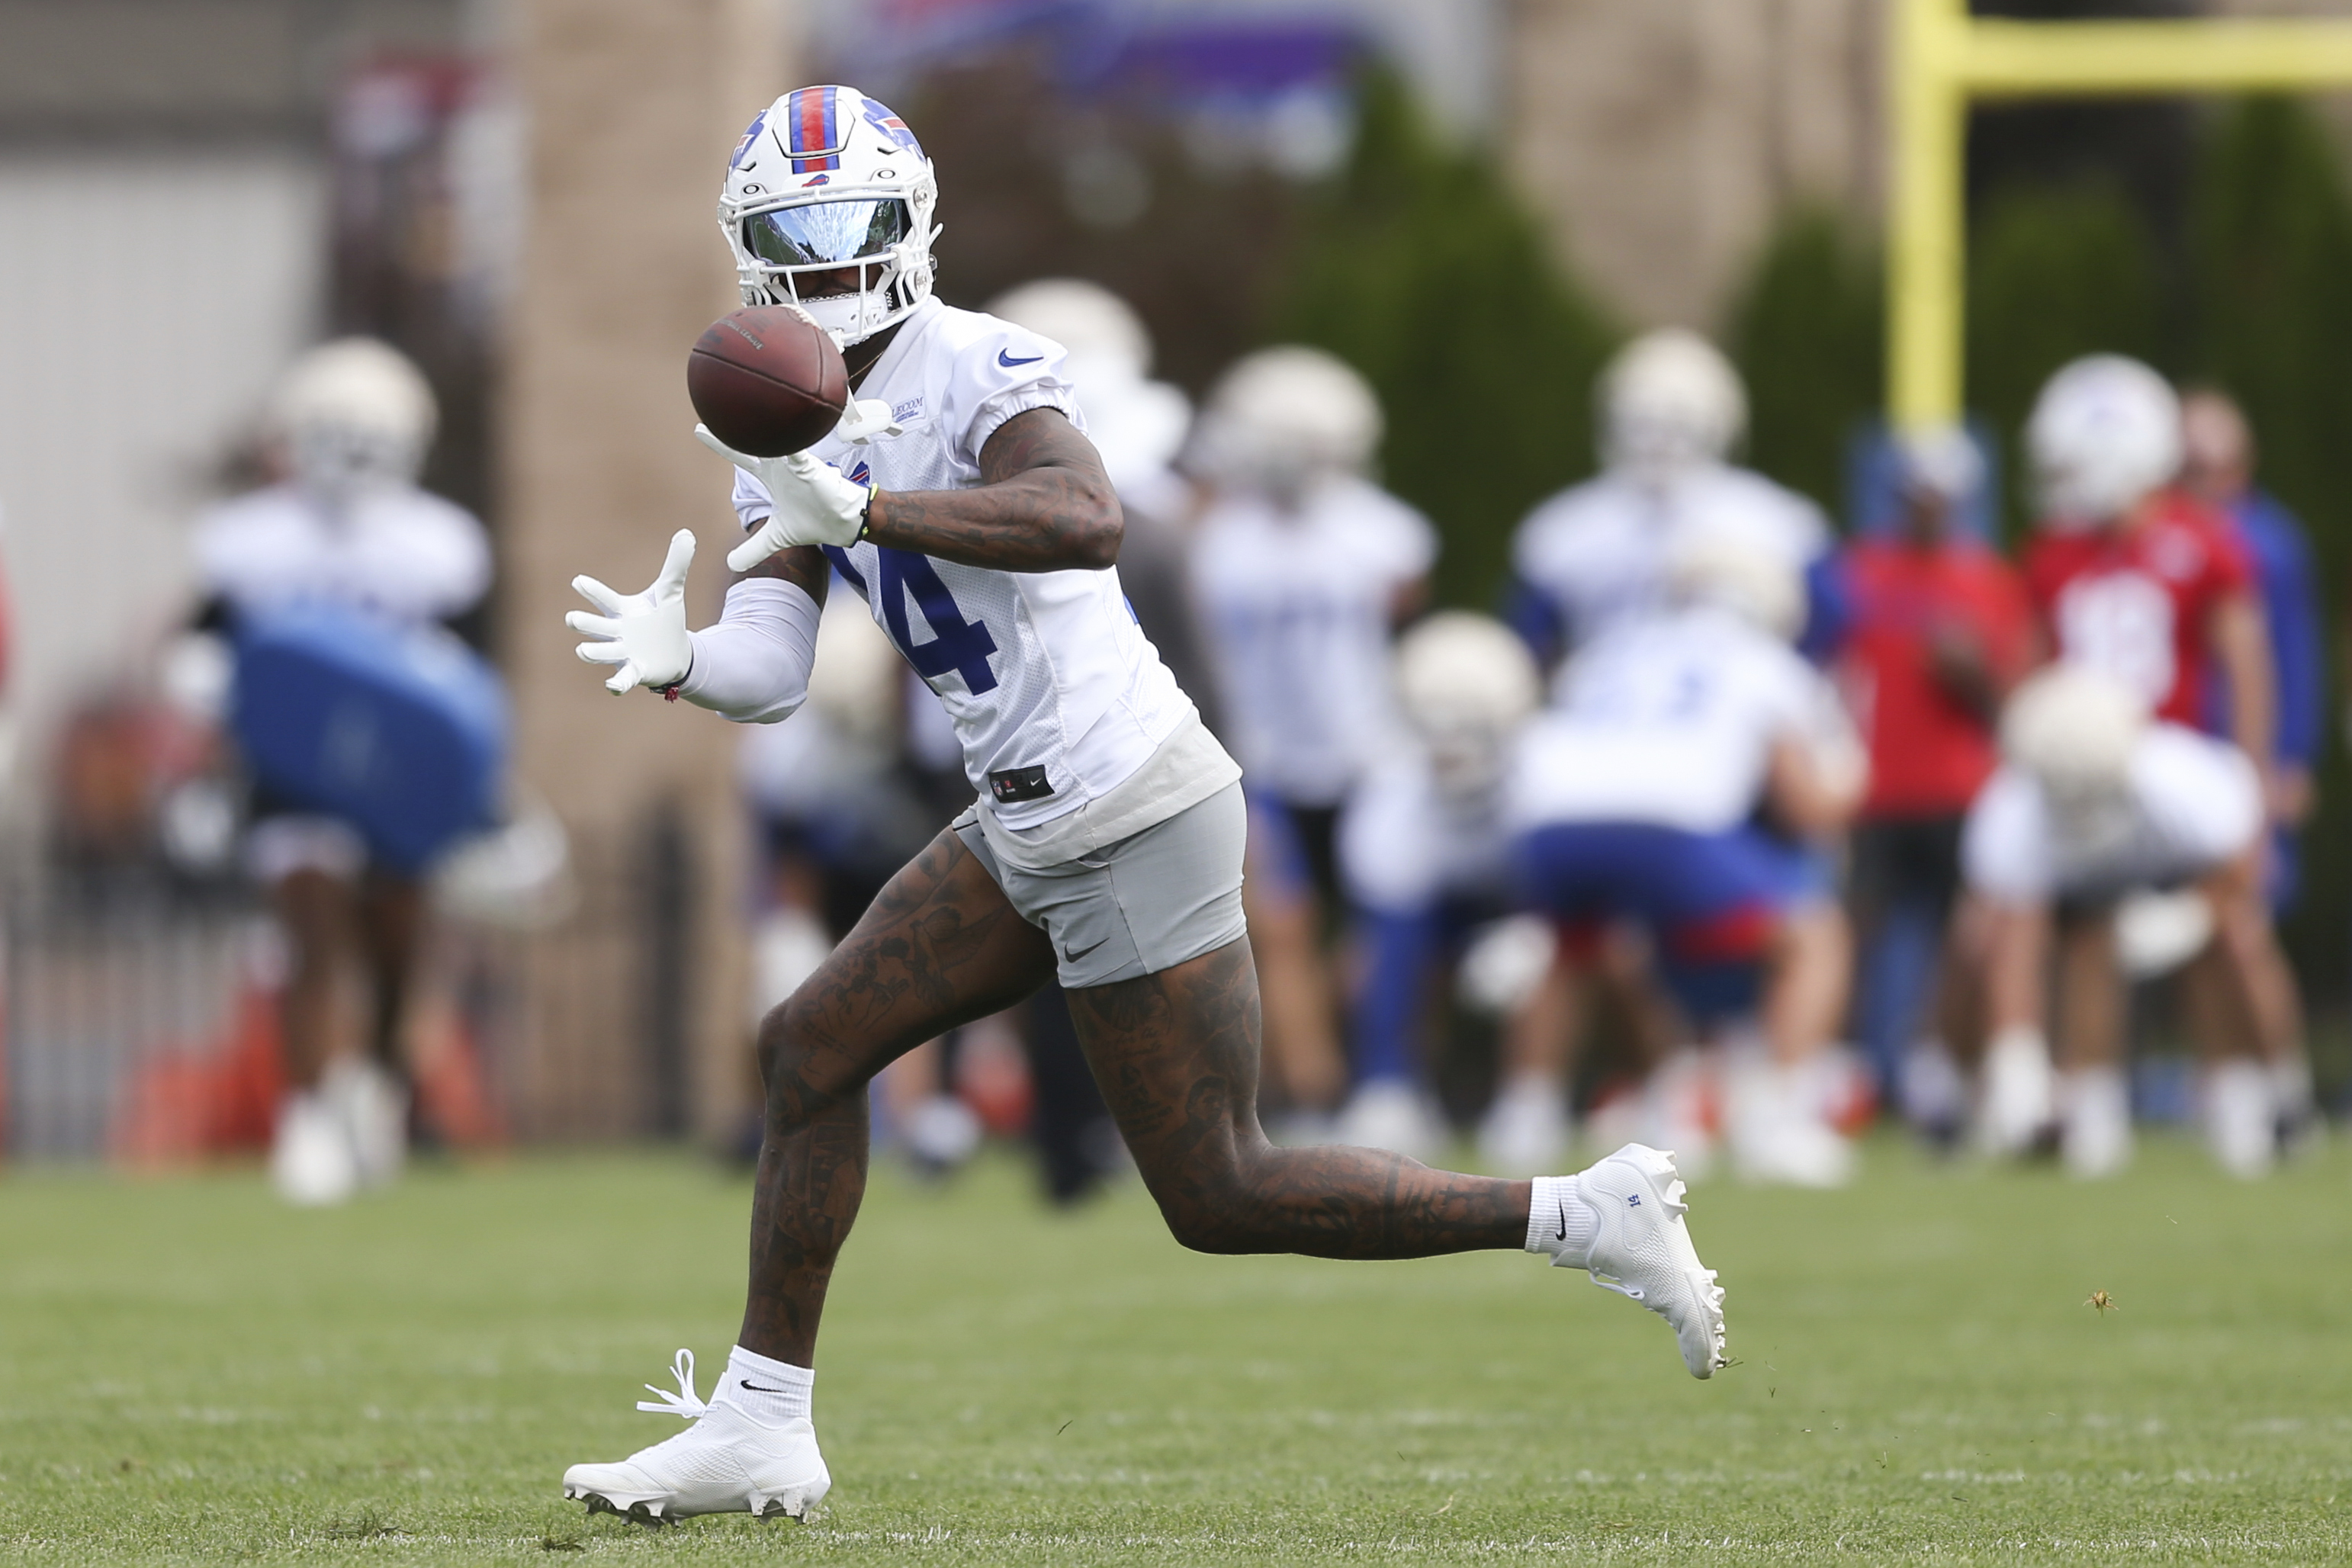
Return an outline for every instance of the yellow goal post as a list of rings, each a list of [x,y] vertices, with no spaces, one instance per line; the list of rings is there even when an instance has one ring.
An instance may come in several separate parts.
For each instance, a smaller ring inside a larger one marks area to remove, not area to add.
[[[1915,428],[1956,421],[1962,410],[1965,268],[1964,161],[1966,112],[1974,100],[2001,98],[2315,89],[2352,85],[2352,18],[2207,18],[2175,20],[2047,22],[1972,18],[1962,0],[1895,0],[1890,71],[1895,115],[1887,292],[1889,416],[1901,427]]]

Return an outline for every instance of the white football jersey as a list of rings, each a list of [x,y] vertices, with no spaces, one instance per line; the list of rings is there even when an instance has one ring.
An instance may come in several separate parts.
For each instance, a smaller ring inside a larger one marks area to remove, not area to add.
[[[1351,900],[1377,910],[1413,911],[1442,899],[1502,897],[1509,891],[1509,841],[1497,791],[1453,796],[1441,790],[1426,753],[1413,746],[1375,766],[1349,795],[1339,822],[1338,844],[1341,871]]]
[[[253,491],[215,507],[197,523],[193,542],[198,577],[207,592],[223,596],[242,616],[317,602],[352,606],[404,625],[442,619],[462,613],[478,602],[490,582],[492,560],[485,531],[472,513],[413,486],[364,492],[341,515],[331,514],[310,495],[289,484]]]
[[[1727,830],[1748,819],[1759,805],[1772,744],[1786,735],[1812,741],[1841,733],[1846,723],[1830,682],[1788,646],[1728,611],[1699,605],[1625,622],[1587,646],[1563,670],[1554,707],[1528,726],[1515,759],[1505,815],[1517,831],[1568,822],[1637,822],[1705,833]]]
[[[1545,595],[1562,616],[1567,648],[1580,647],[1627,616],[1656,610],[1664,599],[1666,564],[1676,549],[1696,539],[1725,538],[1801,571],[1832,545],[1830,524],[1812,502],[1751,471],[1715,463],[1679,474],[1662,485],[1639,482],[1622,473],[1607,472],[1544,501],[1520,523],[1513,542],[1514,569],[1524,582]]]
[[[1136,623],[1113,569],[1019,573],[961,564],[866,542],[824,549],[837,572],[866,598],[876,621],[945,707],[961,747],[966,773],[1005,828],[1034,828],[1098,798],[1136,773],[1195,711]],[[946,306],[931,299],[913,312],[856,389],[859,398],[887,400],[903,434],[858,447],[830,437],[812,451],[853,479],[893,490],[950,490],[981,484],[980,451],[1002,423],[1028,409],[1055,408],[1084,429],[1058,344],[999,319]],[[739,468],[733,501],[747,529],[765,520],[772,510],[765,489]]]
[[[1228,741],[1255,784],[1309,807],[1335,805],[1370,763],[1395,746],[1400,731],[1391,688],[1391,616],[1398,590],[1428,572],[1438,549],[1434,530],[1420,513],[1363,479],[1346,478],[1327,482],[1292,516],[1253,496],[1226,497],[1203,517],[1193,550],[1192,570],[1197,599],[1219,675]]]
[[[1972,805],[1963,833],[1962,864],[1969,887],[2008,903],[2032,903],[2060,894],[2095,899],[2179,883],[2202,875],[2248,847],[2263,829],[2264,811],[2257,772],[2235,746],[2178,725],[2158,722],[2143,733],[2128,761],[2127,789],[2120,797],[2085,809],[2060,810],[2032,776],[2008,765],[1996,772]]]

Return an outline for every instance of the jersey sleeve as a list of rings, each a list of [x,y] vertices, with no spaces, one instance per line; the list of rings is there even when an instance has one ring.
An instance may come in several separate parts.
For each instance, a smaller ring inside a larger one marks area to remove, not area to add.
[[[985,331],[975,333],[956,356],[940,396],[940,413],[954,457],[977,470],[984,446],[1001,426],[1021,413],[1042,407],[1056,409],[1082,432],[1086,428],[1075,391],[1066,375],[1065,350],[1052,340],[990,317]]]
[[[734,470],[731,501],[743,529],[747,533],[766,521],[773,514],[772,498],[759,480],[746,470],[737,467]]]
[[[469,510],[418,491],[410,567],[421,602],[414,607],[419,615],[440,620],[462,615],[479,602],[490,587],[493,562],[486,530]]]

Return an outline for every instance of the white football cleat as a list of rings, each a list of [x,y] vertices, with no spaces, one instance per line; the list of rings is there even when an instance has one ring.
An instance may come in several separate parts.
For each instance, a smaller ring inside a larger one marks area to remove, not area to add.
[[[585,1501],[591,1513],[604,1510],[649,1524],[709,1513],[747,1512],[764,1519],[782,1515],[802,1520],[827,1493],[831,1482],[808,1419],[801,1418],[770,1428],[730,1403],[702,1401],[693,1393],[694,1363],[690,1351],[679,1350],[673,1369],[683,1397],[646,1385],[661,1403],[639,1401],[638,1409],[678,1415],[691,1423],[685,1431],[614,1463],[572,1465],[563,1475],[564,1496]]]
[[[399,1176],[406,1157],[409,1097],[405,1087],[385,1068],[371,1060],[344,1058],[331,1064],[322,1079],[320,1093],[343,1120],[359,1184],[368,1187],[386,1185]]]
[[[283,1200],[299,1206],[327,1206],[346,1202],[359,1186],[359,1171],[345,1120],[320,1091],[291,1092],[279,1107],[268,1168],[274,1184]]]
[[[1702,1380],[1727,1365],[1723,1292],[1715,1272],[1701,1264],[1684,1223],[1685,1189],[1669,1152],[1631,1142],[1574,1177],[1578,1189],[1597,1216],[1596,1237],[1581,1260],[1564,1251],[1554,1258],[1555,1266],[1584,1266],[1593,1282],[1632,1299],[1664,1318],[1675,1331],[1687,1370]]]
[[[2277,1153],[2277,1102],[2270,1073],[2262,1064],[2240,1058],[2219,1064],[2208,1070],[2202,1089],[2205,1129],[2210,1148],[2216,1161],[2228,1174],[2247,1181],[2270,1174]]]
[[[2078,1068],[2059,1079],[2063,1112],[2060,1133],[2060,1153],[2070,1175],[2085,1180],[2104,1179],[2119,1173],[2131,1163],[2133,1136],[2127,1082],[2120,1067]],[[2260,1120],[2260,1139],[2266,1152],[2269,1144],[2266,1096]]]
[[[1557,1168],[1568,1148],[1570,1130],[1564,1087],[1555,1076],[1530,1072],[1510,1079],[1499,1089],[1477,1129],[1477,1146],[1480,1162],[1488,1169],[1502,1175],[1533,1174]]]
[[[1414,1160],[1429,1160],[1443,1147],[1447,1131],[1419,1091],[1410,1082],[1391,1079],[1367,1082],[1355,1090],[1339,1115],[1334,1131],[1337,1142],[1394,1152]]]
[[[2038,1029],[2018,1026],[2002,1030],[1988,1046],[1983,1065],[1979,1134],[1987,1153],[2012,1158],[2029,1152],[2054,1120],[2056,1112],[2056,1077],[2045,1038]]]

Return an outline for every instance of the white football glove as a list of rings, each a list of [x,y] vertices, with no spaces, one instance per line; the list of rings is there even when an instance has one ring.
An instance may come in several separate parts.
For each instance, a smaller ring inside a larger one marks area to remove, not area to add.
[[[686,678],[692,653],[685,620],[684,589],[697,545],[694,532],[681,529],[672,538],[663,567],[646,590],[625,596],[592,576],[575,576],[572,585],[601,613],[569,612],[565,620],[570,629],[590,639],[577,646],[576,654],[584,662],[620,667],[604,683],[608,691],[619,696],[640,685],[658,689],[672,687]]]
[[[804,452],[776,458],[760,458],[736,451],[714,436],[705,425],[696,426],[696,437],[708,447],[759,479],[773,503],[771,517],[727,557],[729,567],[740,574],[781,550],[798,545],[847,545],[855,542],[863,529],[875,487],[851,482],[836,469]]]

